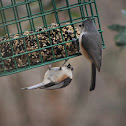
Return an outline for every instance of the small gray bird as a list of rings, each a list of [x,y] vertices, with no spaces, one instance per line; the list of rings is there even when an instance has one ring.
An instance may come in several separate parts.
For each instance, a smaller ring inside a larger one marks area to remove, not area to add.
[[[101,65],[102,61],[102,40],[100,35],[93,20],[90,18],[89,18],[82,22],[82,25],[78,25],[81,27],[81,35],[80,33],[79,40],[80,50],[82,54],[83,55],[91,62],[92,68],[91,82],[90,91],[94,90],[95,89],[96,75],[96,67],[99,72],[100,72]]]
[[[56,89],[63,88],[69,85],[72,80],[72,78],[73,74],[72,76],[73,67],[69,64],[67,65],[66,65],[63,67],[64,66],[60,67],[52,67],[52,68],[50,67],[47,71],[44,76],[44,78],[43,82],[40,83],[29,87],[21,88],[25,90],[38,89],[36,88],[45,89]]]

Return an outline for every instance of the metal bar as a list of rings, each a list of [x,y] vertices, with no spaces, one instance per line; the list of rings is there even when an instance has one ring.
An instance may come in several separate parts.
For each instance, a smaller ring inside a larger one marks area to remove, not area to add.
[[[94,15],[92,7],[92,3],[89,4],[90,8],[92,17],[94,17]],[[91,2],[91,0],[87,0],[90,2]],[[96,25],[95,19],[94,22]]]
[[[63,42],[64,42],[64,40],[61,27],[60,28],[60,23],[57,9],[56,8],[56,4],[55,0],[52,0],[53,8],[54,11],[57,24],[59,24],[61,34]],[[65,49],[66,55],[68,58],[67,48],[66,50],[66,46],[67,45],[63,44]]]
[[[27,52],[19,54],[14,55],[9,57],[3,58],[2,57],[3,60],[15,57],[22,55],[27,54],[38,51],[45,49],[46,49],[60,45],[71,42],[74,40],[69,40],[71,41],[68,41],[60,43],[53,45],[41,48],[37,49]]]
[[[83,5],[82,5],[80,6],[79,6],[81,15],[82,21],[85,17],[84,10],[83,8]],[[82,4],[82,1],[80,0],[77,1],[79,2],[77,3]]]
[[[31,24],[34,31],[35,33],[35,27],[33,18],[31,18],[32,16],[32,10],[31,12],[30,2],[27,7],[28,7],[28,13],[30,14],[28,14],[30,17],[31,19]],[[39,54],[42,64],[43,62],[42,56],[40,51],[39,50]],[[38,48],[40,48],[37,36],[35,35],[36,36],[37,44]],[[32,30],[32,29],[31,28],[31,30]]]
[[[21,2],[14,5],[10,5],[3,7],[3,5],[1,9],[0,7],[0,10],[3,10],[15,7],[27,4],[27,3],[32,2],[39,1],[37,0],[31,0],[33,1],[30,0],[26,2]],[[0,1],[1,1],[2,0],[0,0]]]
[[[82,4],[78,5],[78,3],[75,4],[72,4],[70,5],[70,8],[75,8],[89,3],[82,3]],[[57,10],[59,13],[60,11],[68,10],[67,6],[59,7],[59,8],[57,8]],[[44,11],[45,14],[44,15],[48,15],[52,13],[54,13],[53,10],[47,10],[47,11]],[[41,14],[41,12],[40,13],[34,13],[34,14],[32,14],[32,18],[33,16],[40,15],[41,16],[40,14]],[[23,18],[28,18],[28,16],[19,17],[19,20],[23,19]],[[16,21],[14,19],[8,20],[6,22]],[[0,24],[2,24],[2,22],[0,22]],[[50,13],[48,13],[49,11]],[[40,1],[37,1],[40,2]],[[94,3],[94,2],[93,3]],[[41,9],[41,8],[40,8]],[[47,13],[47,14],[46,14]]]
[[[69,16],[71,24],[72,23],[74,22],[73,21],[70,9],[68,9]],[[74,34],[75,38],[77,38],[75,29],[74,25],[72,25],[72,26],[74,30]],[[66,0],[67,7],[69,8],[70,6],[68,0]],[[79,47],[78,46],[78,48],[79,48]]]
[[[33,30],[33,26],[32,19],[30,15],[29,8],[29,1],[26,5],[27,12],[28,16],[28,19],[30,24],[31,30]],[[27,2],[27,0],[24,1]]]
[[[0,10],[3,10],[15,7],[27,4],[28,3],[32,3],[40,0],[31,0],[33,1],[22,2],[18,3],[15,5],[8,6],[0,8]],[[62,9],[66,6],[57,8],[58,9]],[[77,4],[73,4],[70,6],[79,5]],[[46,10],[48,11],[44,11],[46,12],[53,11],[51,10]],[[89,4],[89,2],[85,2],[84,4]]]
[[[54,50],[52,46],[52,42],[50,36],[50,31],[49,33],[50,30],[47,31],[47,32],[49,36],[49,40],[51,45],[51,48],[54,60],[57,59],[55,57]],[[43,16],[42,17],[43,23],[45,28],[47,28],[48,27],[45,15]],[[45,13],[43,7],[43,2],[41,2],[43,1],[39,2],[40,10],[41,8],[41,13],[44,14]]]
[[[11,48],[11,52],[13,56],[14,55],[13,46],[12,45],[12,41],[10,41]],[[8,26],[6,26],[7,33],[10,40],[10,36]],[[6,17],[3,9],[3,18],[6,24]],[[14,57],[14,63],[17,71],[17,64],[15,59]],[[1,2],[1,7],[3,7],[2,0]],[[12,58],[11,60],[13,60]]]
[[[25,18],[27,19],[17,21],[17,22],[21,22],[25,21],[39,17],[47,15],[54,13],[52,10],[50,13],[45,13],[44,11],[44,14],[40,15],[42,14],[35,16],[34,15],[30,18],[29,19],[27,15]],[[88,2],[88,3],[85,4],[85,3],[78,5],[77,5],[73,7],[65,8],[61,10],[57,10],[57,12],[63,11],[66,10],[73,8],[74,8],[84,5],[91,3],[92,2]],[[13,23],[4,24],[7,25],[16,24],[14,23],[16,22],[11,22]],[[1,25],[0,27],[3,27],[5,25]],[[34,17],[33,18],[33,16],[34,16]]]
[[[8,71],[10,72],[6,71],[6,73],[0,74],[0,76],[4,76],[9,75],[15,73],[16,73],[27,70],[38,67],[46,65],[57,62],[68,59],[76,57],[82,55],[79,53],[76,54],[71,56],[65,57],[67,58],[62,58],[51,61],[43,63],[44,64],[34,65],[31,67],[27,67],[18,69],[18,71],[13,71],[15,70],[12,71]]]
[[[20,29],[21,35],[23,35],[22,26],[21,27],[21,22],[17,22],[19,23],[19,27]],[[27,51],[27,47],[26,46],[25,39],[23,37],[23,42],[25,49],[26,53]],[[17,19],[19,19],[19,15],[18,12],[17,7],[15,7],[16,9],[16,13]],[[29,67],[30,65],[30,61],[28,55],[29,54],[26,54],[28,63]],[[16,1],[14,0],[14,4],[16,4]]]
[[[88,3],[84,0],[85,1],[83,2],[88,4],[84,4],[86,13],[87,17],[88,16],[88,12],[87,7],[86,5],[90,4]]]
[[[96,4],[96,0],[94,0],[94,3],[97,16],[98,14],[97,5]],[[103,48],[105,48],[105,45],[102,33],[101,36],[103,43]],[[99,21],[99,16],[97,18],[98,20],[99,28],[101,31],[100,19]]]
[[[50,29],[46,29],[45,31],[36,32],[29,35],[28,35],[26,36],[28,36],[33,35],[34,35],[44,32],[52,30],[59,28],[61,28],[69,25],[70,24],[66,24],[64,25]],[[15,38],[8,40],[0,42],[1,43],[10,42],[8,41],[13,40],[25,37],[27,37],[25,36],[27,35],[21,35],[23,36],[21,37]],[[74,24],[80,23],[84,21],[85,20],[80,20],[82,21],[79,21],[71,23],[71,25]],[[98,30],[100,33],[104,31],[101,30]],[[64,23],[63,21],[62,23]]]
[[[13,9],[14,17],[15,18],[14,21],[17,21],[16,12],[15,6]],[[19,34],[20,32],[19,27],[17,23],[16,24],[18,32]],[[11,0],[11,4],[13,5],[13,3],[14,5],[13,0]],[[7,21],[6,20],[6,22],[7,22]]]

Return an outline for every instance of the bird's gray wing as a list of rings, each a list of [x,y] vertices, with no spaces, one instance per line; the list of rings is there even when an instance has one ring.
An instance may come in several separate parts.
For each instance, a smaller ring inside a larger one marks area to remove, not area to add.
[[[67,78],[61,83],[64,83],[62,87],[60,88],[63,88],[69,85],[72,80],[72,79],[68,77],[69,78]]]
[[[42,89],[56,89],[63,88],[69,85],[72,80],[71,78],[67,77],[67,78],[62,81],[63,82],[57,83],[51,82],[39,88]]]
[[[91,33],[93,34],[83,34],[82,37],[82,45],[85,50],[87,53],[91,61],[95,64],[97,69],[99,70],[97,71],[100,71],[102,56],[102,41],[100,37],[99,33],[94,33],[96,34]]]

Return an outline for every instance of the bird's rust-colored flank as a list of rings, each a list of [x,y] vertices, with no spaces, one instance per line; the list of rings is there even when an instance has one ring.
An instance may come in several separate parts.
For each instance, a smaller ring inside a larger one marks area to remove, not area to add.
[[[87,53],[85,49],[83,48],[81,48],[81,51],[86,58],[91,62],[92,62]],[[82,45],[82,47],[83,47],[83,46]]]
[[[67,78],[69,77],[65,74],[60,78],[58,79],[58,83],[59,83],[66,79]]]

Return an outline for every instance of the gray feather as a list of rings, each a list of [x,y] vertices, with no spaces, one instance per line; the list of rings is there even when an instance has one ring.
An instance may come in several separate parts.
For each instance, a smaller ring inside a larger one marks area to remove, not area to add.
[[[90,32],[89,34],[87,33],[82,35],[82,45],[84,49],[85,49],[89,57],[96,66],[96,67],[98,70],[99,72],[100,70],[102,58],[102,41],[100,37],[99,33],[96,32],[95,34],[93,31],[92,35]]]
[[[30,90],[39,88],[43,86],[45,84],[42,83],[41,83],[31,86],[23,88],[20,89],[26,90]]]
[[[49,90],[56,89],[63,88],[69,85],[72,80],[72,79],[68,77],[69,78],[67,78],[61,82],[59,83],[54,83],[52,82],[41,87],[39,88],[42,89],[51,89]]]

